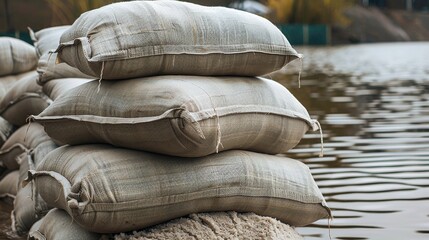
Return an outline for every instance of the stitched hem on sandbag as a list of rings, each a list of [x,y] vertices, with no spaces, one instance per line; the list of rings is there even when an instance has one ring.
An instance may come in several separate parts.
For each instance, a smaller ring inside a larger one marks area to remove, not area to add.
[[[81,45],[81,49],[86,59],[90,62],[100,62],[107,61],[124,60],[162,55],[177,55],[181,54],[192,55],[227,54],[254,53],[261,53],[269,55],[294,56],[298,57],[300,56],[292,46],[277,45],[269,44],[250,44],[220,45],[153,45],[145,47],[138,47],[118,50],[116,51],[110,51],[103,55],[92,56],[91,44],[87,37],[80,37],[65,43],[61,43],[55,51],[59,53],[66,47],[80,47],[76,45]],[[180,47],[180,51],[176,49]]]
[[[233,106],[202,110],[197,112],[189,112],[182,108],[171,109],[158,116],[148,117],[125,118],[121,117],[110,117],[90,115],[74,115],[52,116],[31,116],[30,119],[39,122],[57,121],[66,120],[85,121],[100,124],[137,124],[157,121],[163,119],[172,119],[183,118],[174,113],[176,111],[182,111],[186,114],[190,114],[192,123],[216,117],[238,114],[262,114],[267,115],[272,114],[292,118],[300,119],[304,121],[315,131],[319,129],[316,123],[316,121],[301,113],[285,109],[268,106],[252,105],[236,105]]]
[[[85,212],[90,212],[86,210],[89,206],[93,211],[97,211],[101,210],[105,211],[128,210],[135,209],[136,203],[141,208],[159,207],[167,204],[158,204],[162,202],[167,202],[167,200],[172,198],[176,199],[174,203],[167,203],[170,204],[175,204],[203,199],[209,199],[233,197],[246,197],[250,198],[254,197],[269,198],[274,198],[286,200],[291,200],[305,204],[319,204],[322,206],[324,201],[323,196],[310,196],[292,192],[288,192],[281,188],[276,188],[274,192],[267,191],[263,188],[243,187],[225,187],[221,188],[208,189],[200,191],[152,198],[147,198],[129,201],[110,203],[105,203],[83,202],[79,199],[75,199],[80,203],[85,203],[78,207]],[[84,194],[81,190],[78,195]],[[240,192],[240,194],[232,194],[235,192]]]

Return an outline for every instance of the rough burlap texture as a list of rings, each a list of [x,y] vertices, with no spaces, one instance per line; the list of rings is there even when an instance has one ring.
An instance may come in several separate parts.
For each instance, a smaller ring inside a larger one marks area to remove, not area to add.
[[[28,239],[31,240],[99,240],[101,235],[89,232],[78,225],[67,213],[62,210],[57,209],[53,209],[42,219],[36,223],[37,225],[31,228]]]
[[[46,28],[41,30],[37,32],[35,32],[31,29],[29,29],[30,36],[33,42],[37,55],[39,58],[43,55],[58,48],[60,38],[64,31],[71,27],[69,26],[71,25],[66,25],[62,26],[58,26]]]
[[[0,78],[0,102],[3,98],[8,92],[13,85],[18,81],[30,75],[34,75],[34,71],[29,71],[31,72],[27,72],[15,75],[9,75],[1,77]],[[0,63],[1,65],[1,61]]]
[[[65,63],[57,63],[57,53],[52,53],[57,48],[59,44],[60,38],[64,31],[71,27],[69,26],[57,26],[59,27],[54,27],[43,29],[35,33],[33,31],[29,31],[39,56],[37,71],[40,75],[38,81],[39,84],[42,85],[48,81],[53,79],[66,78],[76,77],[81,78],[91,78],[91,77],[81,72],[77,69],[72,67]]]
[[[3,118],[1,116],[0,118],[0,147],[3,146],[3,145],[5,142],[11,135],[16,129],[17,128]]]
[[[62,79],[54,79],[48,82],[46,82],[43,86],[43,91],[49,98],[53,100],[57,99],[60,95],[64,94],[70,90],[76,87],[93,80],[89,79],[81,78],[66,78]]]
[[[167,223],[158,225],[141,231],[135,231],[131,234],[118,234],[114,236],[114,240],[128,240],[167,239],[196,240],[235,240],[239,239],[254,240],[303,240],[304,238],[297,233],[294,228],[275,219],[268,217],[260,216],[253,213],[221,212],[205,213],[195,214],[182,218],[173,220]]]
[[[294,226],[302,226],[307,225],[319,219],[329,217],[330,212],[307,166],[298,161],[288,158],[237,150],[229,151],[200,158],[182,158],[111,147],[107,145],[82,145],[80,146],[63,146],[49,153],[35,171],[29,171],[29,179],[34,180],[39,193],[49,205],[66,210],[78,224],[91,231],[103,233],[123,232],[147,227],[193,213],[219,211],[253,212],[260,215],[273,217]]]
[[[57,50],[59,59],[87,74],[97,78],[110,79],[126,79],[136,77],[169,74],[192,75],[226,75],[257,76],[267,74],[280,69],[288,63],[301,56],[291,46],[288,41],[278,28],[266,19],[243,11],[221,7],[207,7],[179,1],[132,1],[108,5],[82,14],[61,37],[61,44]]]
[[[0,76],[3,76],[17,74],[27,72],[36,68],[37,62],[37,57],[35,49],[33,46],[21,40],[13,38],[7,37],[0,37]]]
[[[44,110],[52,101],[42,92],[42,87],[37,84],[38,75],[35,71],[33,74],[26,77],[16,82],[11,88],[8,92],[3,98],[0,103],[0,115],[6,120],[12,124],[17,126],[21,126],[25,124],[27,119],[31,115],[38,114]]]
[[[40,124],[35,123],[31,123],[21,127],[13,133],[3,145],[0,149],[0,167],[9,169],[10,170],[16,170],[20,168],[20,164],[17,160],[18,156],[25,152],[29,152],[34,149],[41,144],[47,142],[49,145],[43,145],[43,148],[38,148],[36,152],[41,151],[45,154],[48,152],[44,149],[52,150],[51,146],[53,143],[49,136],[45,132],[43,128]]]
[[[87,75],[81,72],[77,68],[72,67],[65,63],[60,63],[56,62],[57,57],[57,53],[46,53],[41,56],[38,63],[37,72],[39,73],[39,77],[37,81],[39,85],[43,85],[47,82],[54,79],[71,78],[83,78],[92,79],[93,77]]]
[[[35,222],[42,218],[49,210],[50,208],[36,192],[32,185],[34,183],[29,183],[23,188],[19,190],[15,198],[14,203],[14,209],[11,214],[12,224],[12,230],[19,235],[23,235],[27,233]]]
[[[28,183],[25,181],[28,175],[28,170],[34,170],[48,153],[58,147],[51,141],[43,141],[34,148],[29,151],[23,152],[18,158],[20,175],[18,185],[18,192],[14,201],[14,209],[11,214],[13,231],[20,235],[26,234],[34,223],[46,214],[52,207],[48,206],[45,201],[41,198],[33,184],[33,181]],[[44,139],[44,136],[40,137]]]
[[[261,78],[241,77],[173,76],[169,75],[119,81],[106,81],[101,83],[101,87],[98,92],[99,82],[92,81],[72,89],[57,99],[38,116],[31,118],[43,125],[47,134],[60,145],[67,144],[107,143],[117,146],[160,153],[174,156],[195,157],[205,156],[220,151],[231,149],[239,149],[272,154],[283,153],[297,145],[308,129],[318,130],[317,121],[311,119],[307,111],[295,97],[284,87],[277,82]]]
[[[14,170],[16,171],[9,172],[4,178],[0,180],[0,198],[2,198],[9,197],[14,199],[16,195],[18,190],[18,186],[19,172],[18,170]]]

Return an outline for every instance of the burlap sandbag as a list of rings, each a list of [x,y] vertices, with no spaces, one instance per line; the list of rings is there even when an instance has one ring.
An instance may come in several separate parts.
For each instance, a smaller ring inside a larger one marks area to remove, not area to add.
[[[16,171],[9,172],[4,178],[0,180],[0,198],[4,198],[7,197],[12,198],[14,199],[16,195],[18,190],[18,186],[19,172],[18,170],[14,170]]]
[[[98,234],[89,232],[78,225],[67,213],[62,210],[57,209],[53,209],[41,220],[40,220],[34,228],[32,227],[28,237],[29,240],[99,240],[101,236]]]
[[[61,94],[64,94],[70,90],[74,88],[90,81],[92,81],[91,79],[79,78],[65,78],[63,79],[54,79],[48,82],[46,82],[43,86],[43,91],[50,99],[54,100],[58,98]]]
[[[50,80],[54,79],[75,77],[80,78],[92,78],[87,75],[82,73],[77,69],[72,67],[65,63],[59,63],[56,61],[57,57],[57,53],[51,53],[57,48],[59,44],[60,38],[64,31],[71,27],[69,26],[57,26],[43,29],[35,33],[30,30],[30,34],[34,43],[37,52],[39,56],[39,60],[37,70],[40,76],[37,82],[41,85]]]
[[[23,153],[32,150],[41,144],[47,142],[49,146],[44,146],[43,148],[39,148],[36,152],[41,150],[44,154],[48,153],[43,149],[51,149],[50,145],[54,144],[50,138],[45,132],[43,128],[40,124],[35,123],[31,123],[29,126],[27,125],[21,127],[13,133],[0,149],[0,167],[9,169],[10,170],[15,170],[19,169],[19,163],[16,158]]]
[[[216,212],[214,213],[208,213],[192,214],[186,217],[178,219],[146,229],[127,234],[124,233],[115,235],[113,240],[137,240],[158,239],[205,240],[211,240],[226,239],[231,240],[235,239],[260,240],[303,240],[304,238],[297,233],[294,228],[277,220],[270,217],[266,217],[251,213],[223,212]]]
[[[1,101],[0,104],[0,115],[6,120],[12,124],[17,126],[21,126],[25,124],[27,119],[31,115],[38,114],[44,110],[52,101],[43,93],[41,86],[37,84],[38,74],[34,73],[22,79],[15,83]]]
[[[13,85],[18,81],[30,75],[34,75],[34,71],[29,71],[31,72],[27,72],[15,75],[9,75],[1,77],[0,78],[0,102],[8,92]]]
[[[237,150],[229,151],[200,158],[182,158],[111,147],[106,145],[62,146],[48,154],[35,171],[29,171],[29,178],[34,180],[40,195],[49,205],[66,210],[77,223],[91,231],[103,233],[123,232],[147,227],[193,213],[219,211],[253,212],[260,215],[273,217],[294,226],[304,226],[322,218],[330,217],[330,212],[307,166],[298,161],[288,158]]]
[[[37,32],[35,32],[31,29],[29,29],[30,36],[33,42],[37,54],[39,58],[44,54],[54,50],[58,48],[60,38],[64,31],[65,31],[70,28],[70,25],[67,25],[63,26],[58,26],[46,28],[41,30]]]
[[[44,53],[39,60],[37,70],[39,74],[38,84],[43,86],[47,82],[54,79],[69,78],[83,78],[92,79],[93,77],[87,75],[81,72],[77,68],[72,67],[65,63],[60,63],[56,62],[57,53]]]
[[[37,62],[37,57],[36,52],[34,47],[27,43],[21,40],[13,38],[7,37],[0,37],[0,76],[10,75],[22,73],[35,69]]]
[[[41,198],[33,184],[33,181],[28,183],[25,181],[28,175],[28,170],[34,170],[48,153],[58,147],[51,141],[44,141],[31,150],[25,152],[18,156],[19,168],[19,173],[18,192],[14,201],[14,209],[11,214],[13,231],[20,235],[26,234],[34,223],[46,214],[52,207],[48,206],[45,201]]]
[[[300,56],[291,46],[286,38],[275,25],[264,18],[242,11],[221,7],[207,7],[179,1],[134,1],[111,4],[82,14],[66,32],[61,37],[61,43],[57,51],[61,60],[87,74],[98,78],[109,79],[124,79],[136,77],[167,74],[196,75],[225,75],[258,76],[276,71]]]
[[[32,184],[34,183],[29,183],[23,188],[19,190],[14,201],[14,209],[11,214],[12,224],[12,230],[19,235],[23,235],[27,233],[35,222],[42,218],[47,212],[51,209],[35,190]]]
[[[16,129],[17,128],[3,118],[1,116],[0,118],[0,147],[3,146],[3,145],[5,142],[11,135]]]
[[[277,82],[260,78],[238,77],[175,76],[169,75],[119,81],[103,81],[98,92],[99,82],[92,81],[77,87],[58,98],[38,116],[31,118],[43,125],[49,136],[61,145],[66,144],[107,143],[117,146],[166,154],[175,156],[198,157],[229,149],[241,149],[272,154],[283,153],[297,145],[308,129],[318,130],[317,121],[311,119],[307,111],[295,97],[284,87]]]

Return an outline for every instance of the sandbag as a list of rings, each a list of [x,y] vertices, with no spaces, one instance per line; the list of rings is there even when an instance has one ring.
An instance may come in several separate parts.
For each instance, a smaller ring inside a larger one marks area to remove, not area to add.
[[[80,146],[63,146],[49,153],[35,171],[29,171],[29,180],[34,180],[40,195],[49,205],[66,210],[78,224],[93,232],[106,233],[123,232],[147,227],[193,213],[223,211],[253,212],[259,215],[272,217],[294,226],[305,226],[321,218],[330,217],[330,212],[307,166],[300,162],[289,158],[236,150],[224,152],[200,158],[182,158],[111,147],[107,145],[82,145]]]
[[[10,170],[15,170],[19,169],[19,162],[17,161],[17,157],[24,152],[28,152],[34,149],[41,144],[47,142],[48,145],[38,149],[36,151],[41,151],[46,154],[46,149],[51,150],[50,146],[54,144],[50,138],[45,132],[43,128],[40,124],[35,123],[31,123],[29,126],[27,125],[21,127],[13,133],[0,149],[0,168],[6,168]]]
[[[35,73],[31,75],[26,77],[15,83],[12,87],[0,102],[0,115],[6,120],[12,124],[17,126],[21,126],[25,124],[27,119],[31,115],[38,114],[44,110],[52,101],[42,92],[42,87],[37,84],[38,75],[39,74]]]
[[[37,63],[38,59],[36,53],[35,48],[31,45],[21,40],[13,38],[7,37],[0,37],[0,76],[10,75],[22,73],[27,72],[36,68]]]
[[[237,77],[171,76],[173,75],[118,81],[103,81],[99,90],[99,81],[92,81],[75,88],[58,98],[40,114],[31,118],[44,126],[48,135],[60,145],[68,144],[107,143],[117,146],[160,153],[175,156],[198,157],[229,149],[241,149],[272,154],[283,153],[297,145],[308,129],[318,130],[317,121],[311,119],[307,111],[301,104],[285,87],[274,81],[261,78]]]
[[[9,75],[1,77],[0,78],[0,102],[8,92],[13,85],[18,81],[30,75],[34,75],[34,71],[29,71],[31,72],[27,72],[15,75]]]
[[[18,170],[10,172],[4,177],[4,178],[0,180],[0,198],[5,198],[7,197],[12,198],[14,199],[16,195],[18,190],[18,186],[19,172]]]
[[[3,145],[5,142],[11,135],[16,129],[16,127],[4,119],[5,118],[0,117],[0,147],[3,146]]]
[[[82,14],[61,37],[58,52],[59,59],[93,77],[107,79],[124,79],[136,77],[169,74],[192,75],[226,75],[257,76],[267,74],[280,69],[292,60],[301,57],[291,46],[286,38],[277,27],[266,19],[243,11],[221,7],[207,7],[179,1],[132,1],[112,4]]]
[[[43,91],[50,99],[54,100],[58,98],[61,94],[64,94],[70,90],[74,88],[90,81],[92,81],[91,79],[79,78],[66,78],[62,79],[55,79],[44,84],[43,87]]]
[[[69,26],[71,25],[67,25],[63,26],[58,26],[46,28],[39,31],[37,32],[32,31],[34,30],[29,29],[30,36],[33,42],[37,54],[39,58],[44,54],[54,50],[58,48],[60,38],[64,31],[71,27]]]
[[[101,236],[98,234],[89,232],[81,227],[65,212],[61,210],[57,209],[53,209],[41,220],[37,224],[30,232],[28,239],[33,240],[99,240]]]
[[[14,209],[11,214],[12,224],[12,230],[19,235],[23,235],[27,233],[33,225],[36,222],[44,216],[51,209],[35,190],[32,186],[33,183],[29,183],[23,188],[19,190],[14,201]]]
[[[65,63],[59,63],[55,60],[57,60],[57,53],[44,53],[40,58],[38,63],[37,72],[39,73],[39,77],[37,81],[39,85],[43,85],[47,82],[54,79],[69,78],[83,78],[92,79],[93,77],[87,75],[81,72],[77,68],[72,67]]]
[[[258,215],[253,213],[221,212],[205,213],[195,214],[182,218],[173,220],[169,222],[139,231],[133,231],[133,233],[122,233],[114,236],[114,240],[130,240],[159,239],[240,239],[287,240],[303,240],[304,238],[297,233],[294,228],[275,219]]]

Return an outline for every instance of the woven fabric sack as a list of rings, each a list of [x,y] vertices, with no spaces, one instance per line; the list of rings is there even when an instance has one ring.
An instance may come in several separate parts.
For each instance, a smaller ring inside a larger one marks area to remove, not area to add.
[[[60,95],[64,94],[70,90],[76,87],[93,80],[84,78],[65,78],[63,79],[54,79],[50,81],[45,83],[43,86],[43,91],[49,98],[53,100],[57,99]]]
[[[7,37],[0,37],[0,76],[10,75],[22,73],[27,72],[36,68],[38,58],[36,54],[35,48],[29,44],[21,40],[13,38]]]
[[[38,114],[44,110],[52,101],[43,93],[41,86],[37,84],[38,75],[35,71],[33,74],[26,77],[22,79],[15,83],[1,101],[0,104],[0,115],[6,120],[12,124],[16,126],[21,126],[26,123],[27,119],[30,115]]]
[[[221,7],[207,7],[179,1],[132,1],[112,4],[82,14],[61,37],[60,45],[57,50],[59,59],[87,74],[94,77],[106,79],[126,79],[136,77],[169,74],[194,75],[226,75],[257,76],[270,73],[280,69],[292,60],[301,57],[291,46],[286,38],[277,27],[264,18],[242,11]]]
[[[157,239],[213,239],[243,239],[283,240],[303,240],[304,238],[298,234],[294,228],[277,220],[270,217],[266,217],[251,213],[223,212],[216,212],[212,213],[208,213],[192,214],[186,217],[173,220],[163,224],[158,225],[128,234],[124,233],[118,234],[114,236],[114,240],[134,240]]]
[[[93,77],[87,75],[81,72],[77,68],[72,67],[65,63],[60,63],[56,62],[57,57],[57,53],[45,53],[40,57],[38,64],[37,71],[39,74],[38,84],[43,86],[47,82],[54,79],[71,78],[83,78],[92,79]]]
[[[5,177],[0,180],[0,199],[8,197],[14,199],[16,195],[18,190],[18,186],[19,172],[18,170],[14,170],[16,171],[9,172]]]
[[[221,211],[253,212],[259,215],[272,217],[294,226],[302,226],[307,225],[319,219],[329,217],[330,212],[307,166],[296,160],[276,156],[236,150],[224,152],[200,158],[182,158],[111,147],[107,145],[83,145],[79,146],[63,146],[49,153],[35,171],[29,171],[29,180],[34,180],[39,193],[49,205],[66,210],[78,224],[93,232],[112,233],[140,229],[193,213]]]
[[[19,169],[20,165],[17,160],[20,155],[25,152],[29,152],[34,149],[41,144],[47,142],[48,145],[36,150],[41,151],[46,154],[46,149],[52,150],[51,146],[53,143],[49,136],[45,132],[43,128],[40,124],[35,123],[31,123],[29,126],[27,125],[21,127],[13,133],[3,145],[0,149],[0,168],[6,168],[10,170],[15,170]]]
[[[31,118],[43,125],[48,135],[60,145],[67,144],[108,143],[117,146],[160,153],[174,156],[195,157],[204,156],[217,152],[230,149],[241,149],[272,154],[283,153],[297,145],[307,130],[318,130],[317,122],[311,119],[307,111],[295,97],[284,87],[277,82],[261,78],[245,77],[215,77],[170,75],[118,81],[106,81],[102,83],[100,90],[98,81],[92,81],[72,89],[57,99],[38,116]]]
[[[76,77],[85,78],[91,78],[91,77],[81,72],[77,69],[72,67],[65,63],[57,63],[57,53],[52,53],[58,47],[61,35],[64,34],[62,33],[71,27],[67,25],[68,26],[60,26],[48,28],[39,31],[35,33],[30,30],[30,36],[31,36],[37,51],[39,58],[37,70],[40,76],[38,80],[38,84],[42,85],[48,81],[53,79],[66,78]]]
[[[15,75],[9,75],[1,77],[0,78],[0,102],[8,92],[13,85],[18,81],[30,75],[34,75],[34,71],[29,71],[31,72],[27,72]]]
[[[14,203],[14,209],[11,214],[12,224],[12,230],[19,235],[25,235],[29,231],[33,224],[43,217],[51,208],[44,202],[40,195],[35,192],[31,182],[23,188],[19,190],[15,198]]]
[[[0,148],[16,129],[13,125],[4,119],[5,118],[0,117]]]
[[[37,55],[39,58],[43,55],[58,48],[60,38],[64,31],[66,31],[69,27],[70,29],[70,25],[67,25],[63,26],[58,26],[46,28],[41,30],[37,32],[35,32],[31,29],[29,29],[29,33],[35,47]]]
[[[56,209],[52,209],[45,217],[38,222],[36,226],[32,227],[28,239],[31,240],[99,240],[101,236],[98,234],[89,232],[78,225],[67,213],[62,210]]]

